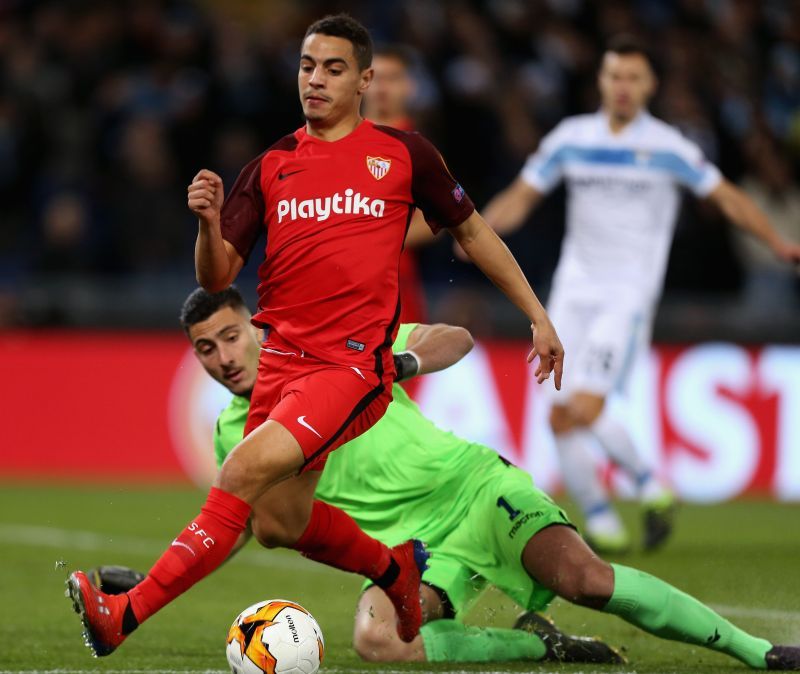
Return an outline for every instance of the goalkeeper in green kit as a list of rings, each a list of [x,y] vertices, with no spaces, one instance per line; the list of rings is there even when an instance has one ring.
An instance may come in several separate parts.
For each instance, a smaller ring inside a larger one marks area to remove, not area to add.
[[[330,456],[316,488],[316,497],[346,511],[364,531],[390,546],[413,537],[425,541],[432,556],[422,577],[423,627],[412,643],[404,643],[396,636],[394,607],[378,587],[366,586],[358,602],[353,645],[363,659],[377,661],[431,661],[468,662],[558,660],[568,662],[619,663],[624,660],[601,640],[567,636],[535,612],[545,608],[556,594],[573,603],[615,615],[656,636],[706,647],[732,656],[754,669],[800,670],[800,648],[775,645],[746,633],[692,597],[653,576],[625,566],[605,563],[586,545],[561,509],[543,492],[537,489],[527,473],[509,464],[491,449],[459,438],[436,427],[397,384],[385,416],[367,432]],[[248,409],[248,382],[255,381],[260,341],[241,296],[234,288],[212,295],[198,288],[186,301],[180,319],[205,370],[235,394],[217,421],[214,443],[218,466],[241,439]],[[448,326],[401,325],[394,347],[398,373],[404,377],[443,369],[463,358],[473,344],[467,331]],[[469,627],[458,621],[488,584],[494,585],[526,610],[513,629]],[[250,531],[268,548],[272,541],[259,535],[260,530],[274,532],[274,524],[264,525],[270,509],[255,506]],[[94,573],[97,583],[118,581],[125,590],[125,569],[102,567]]]

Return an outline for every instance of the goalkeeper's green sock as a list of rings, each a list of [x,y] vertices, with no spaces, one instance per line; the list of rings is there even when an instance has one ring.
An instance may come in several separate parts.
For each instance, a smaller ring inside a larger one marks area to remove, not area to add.
[[[766,669],[765,654],[773,647],[768,641],[749,635],[692,597],[663,581],[644,572],[620,565],[612,564],[615,576],[614,593],[603,611],[614,614],[650,633],[663,638],[704,646],[727,654],[754,668]]]
[[[420,630],[428,662],[495,662],[528,660],[537,661],[546,655],[546,647],[538,636],[522,630],[466,626],[454,620],[435,620],[424,625]]]

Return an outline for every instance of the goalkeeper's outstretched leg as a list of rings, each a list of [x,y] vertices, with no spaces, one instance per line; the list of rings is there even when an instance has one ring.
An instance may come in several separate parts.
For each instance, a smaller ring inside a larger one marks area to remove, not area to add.
[[[774,645],[769,641],[748,634],[696,599],[651,575],[628,567],[604,562],[595,554],[571,527],[554,524],[532,536],[523,552],[523,563],[528,573],[539,582],[570,602],[616,615],[645,631],[662,638],[698,645],[730,655],[754,669],[765,669],[785,671],[800,671],[800,647]]]

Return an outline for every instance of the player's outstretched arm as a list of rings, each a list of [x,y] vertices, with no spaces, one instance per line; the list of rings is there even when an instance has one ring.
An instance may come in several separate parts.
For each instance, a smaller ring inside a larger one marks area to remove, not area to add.
[[[483,209],[482,215],[489,226],[502,236],[512,233],[517,230],[524,224],[525,220],[541,199],[541,193],[531,186],[520,177],[519,177],[506,188],[493,197]]]
[[[483,218],[490,227],[501,236],[506,236],[520,229],[528,216],[542,198],[542,194],[519,177],[491,199],[482,211]],[[453,250],[457,259],[465,262],[469,262],[469,257],[458,244],[454,243]]]
[[[551,371],[554,375],[556,388],[560,390],[564,356],[563,347],[549,318],[510,251],[499,237],[477,212],[473,212],[462,224],[449,230],[465,252],[484,273],[530,320],[533,333],[533,348],[528,357],[528,363],[538,356],[539,362],[536,373],[539,384],[549,378]]]
[[[209,170],[203,169],[194,178],[187,190],[187,199],[190,210],[198,216],[198,236],[196,241],[195,254],[196,277],[199,284],[209,292],[219,292],[227,288],[237,276],[243,265],[244,261],[233,246],[222,238],[220,223],[220,215],[224,198],[224,190],[221,178]]]
[[[427,374],[445,369],[462,359],[474,347],[474,341],[469,331],[461,327],[442,324],[425,325],[421,324],[416,326],[408,336],[405,351],[395,354],[395,360],[398,379],[406,379],[412,376]],[[404,359],[406,353],[412,359]]]
[[[736,225],[754,235],[767,245],[779,259],[789,263],[800,264],[800,244],[785,240],[772,226],[768,218],[747,194],[724,178],[717,187],[710,193],[708,198],[717,205],[726,217]]]

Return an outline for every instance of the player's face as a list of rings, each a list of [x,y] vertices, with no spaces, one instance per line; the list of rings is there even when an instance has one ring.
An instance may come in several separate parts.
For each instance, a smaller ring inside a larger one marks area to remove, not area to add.
[[[603,107],[611,115],[622,120],[629,120],[636,116],[647,104],[655,90],[656,82],[654,74],[646,57],[640,54],[618,54],[609,51],[604,56],[598,80]]]
[[[250,322],[250,316],[246,310],[223,307],[205,320],[189,327],[189,336],[196,355],[204,369],[216,380],[236,395],[250,395],[256,380],[260,347],[259,332]]]
[[[333,125],[350,116],[357,116],[361,100],[372,79],[372,68],[360,70],[355,58],[352,43],[347,39],[315,33],[307,37],[303,42],[298,77],[298,85],[304,116],[309,122],[327,125]]]
[[[366,97],[369,108],[371,114],[378,117],[386,117],[403,116],[407,114],[409,102],[414,93],[414,83],[405,64],[399,59],[395,57],[378,55],[373,58],[374,77]]]

